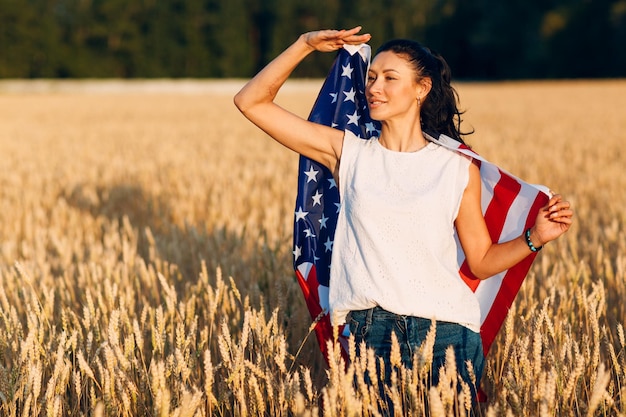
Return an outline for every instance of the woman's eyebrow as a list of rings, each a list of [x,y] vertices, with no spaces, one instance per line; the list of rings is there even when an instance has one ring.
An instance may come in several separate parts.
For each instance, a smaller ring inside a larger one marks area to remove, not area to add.
[[[399,73],[399,71],[395,69],[391,68],[387,69],[384,69],[380,71],[381,73],[392,72]],[[376,73],[378,72],[371,69],[367,71],[369,72],[367,73],[371,72]]]

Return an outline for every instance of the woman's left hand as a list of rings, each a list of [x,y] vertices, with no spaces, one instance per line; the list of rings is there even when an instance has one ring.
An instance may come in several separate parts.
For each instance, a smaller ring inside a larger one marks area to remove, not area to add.
[[[568,230],[573,222],[573,217],[574,213],[569,202],[564,200],[560,194],[555,194],[550,199],[547,205],[540,209],[534,226],[531,230],[531,239],[535,244],[535,246],[541,246],[559,237]]]

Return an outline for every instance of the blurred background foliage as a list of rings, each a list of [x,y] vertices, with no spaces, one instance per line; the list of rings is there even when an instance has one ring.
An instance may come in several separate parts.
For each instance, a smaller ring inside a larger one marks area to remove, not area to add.
[[[182,77],[213,78],[251,76],[303,32],[321,28],[344,28],[359,24],[374,37],[370,44],[375,48],[388,39],[398,37],[413,38],[443,54],[457,79],[476,80],[564,78],[601,78],[626,76],[626,0],[361,0],[357,1],[339,0],[0,0],[0,78],[85,78],[116,77],[125,78]],[[295,73],[301,77],[320,77],[325,75],[333,56],[314,53]]]

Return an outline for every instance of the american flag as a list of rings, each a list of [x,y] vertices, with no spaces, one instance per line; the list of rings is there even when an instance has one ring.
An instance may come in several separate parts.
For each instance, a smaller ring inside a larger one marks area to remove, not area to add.
[[[295,207],[293,260],[296,275],[312,318],[316,321],[315,330],[322,351],[326,357],[326,342],[334,337],[328,311],[328,293],[330,277],[330,266],[334,235],[340,204],[338,188],[330,171],[316,162],[301,156],[299,166],[298,192]],[[485,160],[465,145],[444,135],[429,135],[431,139],[450,149],[472,157],[480,169],[482,184],[482,210],[493,242],[502,242],[516,238],[532,225],[540,208],[548,202],[548,191],[545,187],[528,184]],[[366,76],[371,54],[370,47],[366,44],[357,46],[346,45],[340,51],[323,85],[309,117],[311,121],[344,130],[350,130],[364,140],[379,134],[380,124],[370,119],[364,92]],[[481,308],[481,334],[485,356],[489,350],[524,279],[536,255],[532,253],[517,265],[491,278],[481,281],[472,276],[466,263],[464,254],[457,239],[457,259],[460,276],[478,297]],[[339,341],[345,350],[350,330],[346,327],[339,330]]]

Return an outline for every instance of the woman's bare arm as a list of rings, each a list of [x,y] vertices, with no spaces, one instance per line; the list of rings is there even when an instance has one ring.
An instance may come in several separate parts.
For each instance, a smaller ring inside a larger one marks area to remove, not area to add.
[[[455,225],[470,269],[475,276],[480,279],[488,278],[513,266],[528,256],[531,252],[524,235],[510,241],[498,244],[492,242],[483,217],[480,204],[481,198],[481,189],[479,168],[471,163],[470,168],[470,180],[465,190]],[[540,210],[535,223],[531,230],[531,241],[537,248],[557,238],[568,230],[572,223],[573,212],[570,207],[570,203],[566,201],[559,195],[554,195],[549,201],[547,205]]]
[[[360,26],[349,30],[327,30],[306,33],[269,64],[244,86],[234,98],[235,105],[252,122],[281,144],[328,167],[334,173],[341,153],[343,132],[329,127],[307,121],[277,105],[274,101],[279,90],[296,67],[307,55],[314,51],[328,52],[337,50],[345,44],[358,44],[366,42],[371,38],[369,34],[359,35]]]

